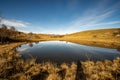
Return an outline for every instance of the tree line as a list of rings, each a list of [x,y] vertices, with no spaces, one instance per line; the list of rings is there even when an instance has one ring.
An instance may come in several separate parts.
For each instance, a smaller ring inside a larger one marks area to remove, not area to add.
[[[16,38],[17,34],[16,35],[17,31],[14,26],[12,26],[9,28],[4,24],[2,24],[0,28],[0,43],[4,43],[12,41],[17,39]]]

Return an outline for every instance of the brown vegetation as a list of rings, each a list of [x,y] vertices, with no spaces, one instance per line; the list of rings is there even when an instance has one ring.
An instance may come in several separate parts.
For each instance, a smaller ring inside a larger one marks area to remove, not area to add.
[[[37,34],[33,33],[32,32],[28,33],[21,32],[16,30],[15,27],[12,26],[9,28],[8,29],[6,25],[2,25],[0,29],[0,44],[3,44],[13,42],[26,42],[37,41],[46,40],[50,38],[51,38],[52,35],[41,34]]]
[[[27,39],[22,37],[22,35],[26,35],[22,32],[20,32],[14,29],[16,28],[12,27],[9,29],[8,30],[7,26],[3,25],[2,26],[0,29],[0,42],[1,44],[5,43],[14,42],[27,41]]]

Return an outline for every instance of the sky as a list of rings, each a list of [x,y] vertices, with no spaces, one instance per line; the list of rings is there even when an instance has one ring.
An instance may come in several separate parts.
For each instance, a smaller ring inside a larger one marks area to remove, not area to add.
[[[120,0],[0,0],[0,24],[4,24],[8,26],[9,27],[14,26],[17,30],[25,32],[41,33],[50,34],[66,34],[83,31],[88,30],[96,29],[113,28],[120,28]]]

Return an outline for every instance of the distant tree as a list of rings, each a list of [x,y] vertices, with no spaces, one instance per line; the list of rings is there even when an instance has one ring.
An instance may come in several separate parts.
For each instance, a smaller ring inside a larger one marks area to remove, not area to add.
[[[3,29],[7,29],[7,26],[4,24],[3,23],[1,28]]]
[[[14,26],[12,26],[11,25],[10,30],[15,31],[16,30]]]
[[[30,45],[28,46],[33,47],[33,44],[31,43],[28,44]]]
[[[31,32],[28,33],[28,38],[32,38],[30,37],[34,34]]]
[[[11,33],[10,31],[10,36],[14,37],[14,39],[16,39],[16,35],[17,35],[15,31],[16,31],[15,27],[13,26],[11,26],[10,29]]]
[[[6,39],[8,36],[7,26],[4,24],[3,23],[0,31],[0,38],[2,43],[3,43],[7,40]]]
[[[33,35],[33,33],[31,32],[27,33],[30,35]]]

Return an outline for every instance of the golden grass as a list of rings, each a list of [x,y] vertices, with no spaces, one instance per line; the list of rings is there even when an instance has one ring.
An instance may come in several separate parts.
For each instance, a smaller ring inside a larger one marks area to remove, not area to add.
[[[92,80],[119,80],[120,78],[120,58],[116,58],[116,59],[112,61],[106,60],[103,62],[98,61],[95,63],[91,61],[83,62],[82,61],[82,66],[87,79],[87,80],[91,79]]]

